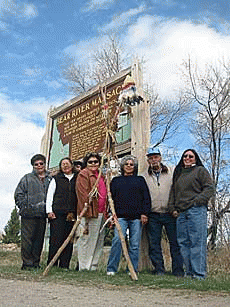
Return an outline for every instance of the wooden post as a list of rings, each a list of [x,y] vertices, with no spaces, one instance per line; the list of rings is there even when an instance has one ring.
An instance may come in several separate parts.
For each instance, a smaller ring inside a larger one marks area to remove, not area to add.
[[[76,220],[70,233],[64,242],[48,265],[43,273],[43,276],[47,276],[50,270],[61,254],[62,252],[68,244],[74,235],[78,227],[81,222],[81,220],[88,208],[88,204],[85,204],[85,205],[77,220]]]

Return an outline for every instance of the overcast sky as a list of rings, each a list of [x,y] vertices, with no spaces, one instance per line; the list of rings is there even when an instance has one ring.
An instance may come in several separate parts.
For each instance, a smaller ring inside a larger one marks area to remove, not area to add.
[[[60,105],[72,97],[66,90],[66,84],[61,75],[61,68],[66,55],[73,55],[81,61],[88,61],[92,50],[104,42],[103,37],[107,33],[117,33],[130,56],[137,56],[145,61],[144,72],[144,79],[153,82],[158,92],[163,95],[173,95],[175,90],[179,89],[182,85],[180,73],[180,65],[189,55],[201,66],[207,62],[215,63],[224,56],[227,61],[230,51],[230,34],[229,0],[188,0],[148,0],[144,1],[110,0],[52,0],[22,1],[0,0],[0,83],[1,87],[0,96],[0,129],[1,133],[0,144],[1,169],[0,174],[0,193],[1,197],[0,214],[0,229],[3,229],[10,217],[10,213],[14,206],[13,193],[20,178],[32,169],[29,162],[32,155],[39,152],[41,138],[44,133],[46,115],[50,106]]]

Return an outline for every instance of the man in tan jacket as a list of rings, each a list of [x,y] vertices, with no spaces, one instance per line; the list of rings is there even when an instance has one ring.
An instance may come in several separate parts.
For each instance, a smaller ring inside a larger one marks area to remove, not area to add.
[[[149,215],[149,222],[147,225],[147,232],[149,243],[149,255],[154,268],[153,274],[161,275],[165,274],[165,270],[163,256],[161,247],[162,231],[164,225],[166,232],[169,241],[172,260],[172,274],[176,276],[184,276],[183,265],[183,260],[181,256],[176,236],[176,219],[171,216],[168,212],[168,202],[169,194],[172,182],[173,169],[162,164],[162,158],[160,150],[157,148],[150,148],[147,154],[147,161],[149,166],[144,175],[150,192],[152,204],[151,212]]]

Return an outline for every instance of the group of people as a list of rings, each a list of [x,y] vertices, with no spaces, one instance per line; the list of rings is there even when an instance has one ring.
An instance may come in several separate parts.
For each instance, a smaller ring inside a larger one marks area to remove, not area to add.
[[[107,186],[103,175],[99,174],[101,158],[98,153],[88,153],[83,159],[83,164],[76,168],[69,158],[64,158],[60,161],[58,173],[52,177],[47,173],[45,166],[46,160],[44,156],[39,154],[34,156],[31,160],[33,171],[22,178],[15,191],[15,200],[21,216],[21,241],[22,269],[39,267],[40,258],[43,244],[47,215],[50,225],[50,234],[48,262],[50,262],[71,231],[74,222],[87,203],[88,208],[81,222],[81,229],[77,243],[79,270],[96,270],[102,252],[104,241],[104,229],[103,225],[109,214],[107,194],[110,188],[116,214],[112,216],[112,221],[119,222],[124,238],[128,234],[128,251],[134,270],[138,273],[139,253],[142,229],[145,224],[148,240],[149,257],[154,267],[153,274],[162,275],[166,273],[161,245],[163,225],[169,241],[172,263],[172,274],[179,277],[184,275],[202,279],[206,277],[207,209],[209,200],[215,194],[212,179],[195,150],[191,149],[185,150],[178,164],[174,169],[163,164],[161,153],[158,148],[150,148],[147,154],[148,166],[145,173],[138,177],[138,160],[132,155],[123,157],[120,163],[120,175],[113,178],[109,186]],[[118,269],[122,251],[120,237],[116,226],[107,266],[107,275],[115,275]],[[54,264],[68,270],[73,250],[73,243],[71,240]]]

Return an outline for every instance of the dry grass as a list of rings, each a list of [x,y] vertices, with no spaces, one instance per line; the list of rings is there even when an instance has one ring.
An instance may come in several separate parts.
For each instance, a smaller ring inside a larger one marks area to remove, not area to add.
[[[224,246],[226,247],[223,247],[214,251],[210,251],[208,254],[208,271],[209,275],[213,276],[220,275],[229,275],[230,277],[230,249],[228,246]]]
[[[20,247],[19,247],[15,244],[0,244],[0,266],[5,266],[16,265],[21,266],[20,251]]]
[[[207,256],[207,264],[208,276],[211,277],[218,278],[216,277],[226,276],[230,276],[230,248],[226,246],[221,248],[214,251],[208,251]],[[171,270],[171,259],[169,245],[167,241],[163,240],[162,242],[162,246],[163,252],[166,271],[170,272]],[[109,248],[105,248],[103,255],[100,260],[99,266],[101,271],[105,271],[109,253]],[[123,258],[118,269],[125,270],[126,266],[125,260]]]
[[[185,279],[179,279],[168,274],[163,277],[154,276],[147,271],[144,271],[140,274],[139,279],[134,285],[142,287],[171,288],[210,291],[222,291],[229,292],[230,286],[230,261],[229,248],[224,247],[215,251],[208,252],[208,276],[206,280],[202,282],[196,282]],[[77,261],[77,256],[75,253],[72,258],[69,272],[64,272],[60,269],[53,268],[46,280],[64,283],[77,283],[75,282],[105,285],[103,284],[124,285],[133,285],[132,281],[127,276],[125,271],[126,265],[124,259],[121,261],[119,274],[113,278],[107,278],[106,273],[106,268],[109,252],[109,248],[105,248],[102,257],[100,258],[99,269],[97,272],[78,272],[75,270]],[[8,249],[0,243],[0,277],[5,278],[20,279],[43,280],[41,275],[46,266],[47,254],[43,252],[41,262],[42,269],[37,271],[24,271],[20,270],[21,264],[20,248],[13,249]],[[169,250],[167,243],[163,243],[163,247],[167,271],[171,271],[171,262]]]
[[[224,275],[228,275],[228,273],[230,277],[230,249],[227,245],[223,247],[212,251],[208,251],[207,256],[207,267],[208,275],[211,276]],[[162,240],[162,246],[164,257],[165,266],[167,271],[171,271],[171,261],[169,245],[167,241],[166,240]]]
[[[208,269],[208,275],[216,277],[217,276],[230,275],[230,247],[226,246],[212,251],[208,251],[207,263]],[[20,252],[20,248],[15,244],[0,244],[0,266],[6,266],[15,265],[20,267],[21,263]],[[171,260],[169,247],[169,243],[164,240],[162,242],[162,246],[164,257],[166,271],[171,271]],[[104,247],[104,252],[100,260],[99,265],[100,271],[106,271],[106,267],[108,259],[110,249],[108,247]],[[71,269],[74,269],[76,265],[77,259],[76,255],[73,255],[71,263]],[[125,271],[126,265],[124,259],[120,262],[120,269]],[[43,253],[41,258],[41,262],[46,263],[47,253]]]

